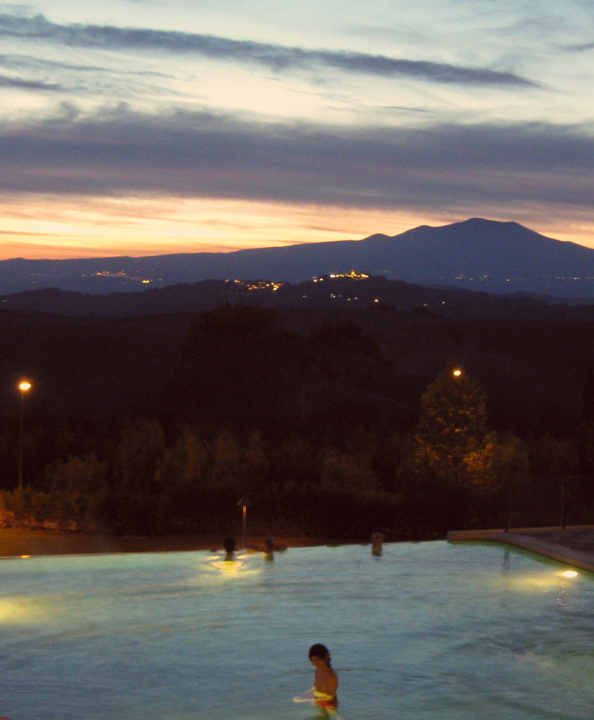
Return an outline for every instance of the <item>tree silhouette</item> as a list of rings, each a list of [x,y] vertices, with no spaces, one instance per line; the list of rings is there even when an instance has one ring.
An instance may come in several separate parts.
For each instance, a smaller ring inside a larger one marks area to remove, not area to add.
[[[249,432],[257,427],[278,423],[286,412],[297,414],[296,396],[300,343],[296,336],[286,331],[275,311],[248,305],[221,305],[212,311],[201,314],[193,322],[185,349],[183,366],[167,392],[165,399],[172,409],[172,416],[186,421],[195,427],[207,427],[216,432],[222,426]]]
[[[594,420],[594,365],[589,365],[584,373],[583,388],[583,419],[587,422]]]
[[[420,420],[414,435],[416,468],[417,472],[436,503],[435,509],[454,522],[469,522],[477,513],[477,502],[487,493],[493,481],[492,468],[494,445],[494,439],[487,426],[487,411],[485,394],[475,380],[464,371],[447,369],[438,376],[422,397]]]

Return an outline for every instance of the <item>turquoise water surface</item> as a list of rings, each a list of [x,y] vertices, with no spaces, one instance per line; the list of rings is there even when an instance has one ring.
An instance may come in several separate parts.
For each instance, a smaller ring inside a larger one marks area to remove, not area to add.
[[[430,542],[386,544],[382,558],[372,558],[369,546],[293,548],[269,561],[258,553],[228,564],[206,552],[32,558],[0,561],[0,714],[15,720],[311,720],[316,709],[292,699],[313,685],[313,672],[306,656],[310,645],[320,641],[329,646],[339,678],[340,717],[345,720],[474,719],[487,720],[553,718],[580,720],[591,717],[594,700],[594,577],[585,572],[566,578],[567,567],[523,552],[489,544]]]

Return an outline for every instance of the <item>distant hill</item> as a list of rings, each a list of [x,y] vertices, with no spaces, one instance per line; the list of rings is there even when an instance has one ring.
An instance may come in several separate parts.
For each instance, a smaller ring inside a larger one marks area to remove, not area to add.
[[[520,292],[566,298],[585,299],[594,298],[594,250],[569,242],[563,242],[543,236],[514,222],[498,222],[474,218],[462,222],[440,227],[422,226],[392,237],[379,234],[360,240],[300,244],[284,247],[251,249],[228,253],[175,254],[140,258],[125,257],[61,260],[34,260],[14,259],[0,262],[0,294],[8,295],[34,289],[51,288],[94,294],[137,291],[205,280],[239,279],[244,280],[265,279],[280,282],[300,283],[325,274],[343,274],[354,270],[414,284],[453,287],[499,294]]]
[[[402,312],[414,312],[458,319],[500,319],[511,318],[537,319],[594,320],[594,302],[564,301],[519,294],[499,295],[452,288],[417,285],[387,278],[350,273],[343,276],[324,276],[304,283],[277,283],[266,281],[213,280],[180,284],[139,292],[115,292],[107,294],[90,294],[50,288],[0,296],[0,312],[29,312],[78,317],[133,317],[202,312],[213,309],[224,302],[233,305],[240,303],[278,309],[294,308],[312,310],[359,310],[388,308]]]

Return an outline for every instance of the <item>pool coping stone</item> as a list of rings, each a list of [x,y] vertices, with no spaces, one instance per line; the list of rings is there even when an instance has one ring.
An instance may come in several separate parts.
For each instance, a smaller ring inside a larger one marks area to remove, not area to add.
[[[447,541],[452,542],[477,541],[495,542],[508,545],[522,549],[586,571],[594,573],[594,526],[588,525],[560,527],[498,529],[486,529],[451,531],[447,532]]]

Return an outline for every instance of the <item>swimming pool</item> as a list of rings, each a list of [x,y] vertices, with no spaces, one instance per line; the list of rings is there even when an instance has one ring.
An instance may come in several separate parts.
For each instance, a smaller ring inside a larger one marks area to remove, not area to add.
[[[317,714],[309,705],[293,703],[292,698],[312,685],[313,671],[306,657],[309,646],[317,641],[329,645],[340,680],[340,716],[346,720],[503,719],[563,718],[581,720],[591,715],[594,698],[594,577],[584,572],[566,578],[564,566],[520,551],[490,544],[429,542],[385,544],[382,558],[372,558],[369,546],[294,548],[268,562],[258,553],[241,563],[223,563],[204,552],[36,558],[0,561],[0,714],[15,720],[281,720],[308,720]]]

